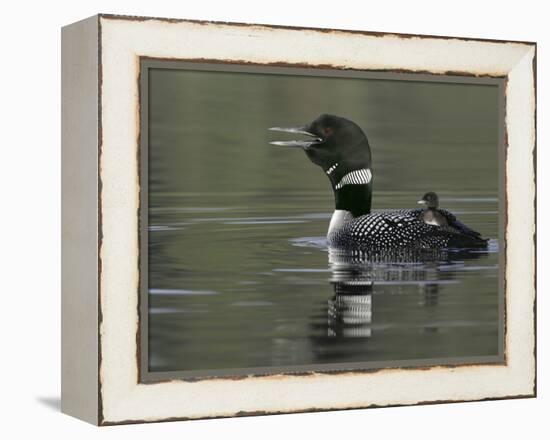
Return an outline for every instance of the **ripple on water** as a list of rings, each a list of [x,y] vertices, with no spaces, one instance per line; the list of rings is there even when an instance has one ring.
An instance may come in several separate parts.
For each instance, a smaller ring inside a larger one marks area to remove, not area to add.
[[[258,225],[271,224],[285,224],[302,223],[306,223],[306,221],[302,220],[244,220],[240,221],[232,221],[224,222],[224,224],[231,225],[245,225],[254,224]]]
[[[149,314],[154,315],[177,314],[204,314],[209,312],[206,310],[193,310],[180,308],[168,307],[149,307]]]
[[[275,304],[275,303],[268,301],[240,301],[229,304],[232,306],[241,307],[260,307],[271,306]]]
[[[205,295],[216,295],[220,293],[212,290],[200,290],[178,289],[168,289],[156,288],[152,288],[148,290],[150,295],[182,296]]]
[[[319,249],[328,250],[328,245],[326,237],[299,237],[297,238],[290,239],[290,241],[293,246],[315,248]]]

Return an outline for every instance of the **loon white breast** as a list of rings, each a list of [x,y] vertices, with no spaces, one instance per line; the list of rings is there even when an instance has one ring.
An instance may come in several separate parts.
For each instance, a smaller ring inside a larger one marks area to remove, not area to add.
[[[335,209],[329,227],[327,236],[329,247],[348,249],[396,249],[405,248],[426,249],[487,247],[487,240],[482,238],[480,234],[458,221],[454,215],[448,211],[438,208],[436,193],[427,193],[422,200],[427,205],[427,209],[405,209],[390,211],[371,212],[373,177],[370,147],[366,136],[359,126],[350,120],[336,116],[323,114],[305,127],[274,127],[269,130],[305,135],[307,140],[273,141],[271,145],[299,148],[303,149],[310,161],[322,168],[331,182],[335,200]],[[435,194],[437,206],[433,206],[433,201],[430,194]]]

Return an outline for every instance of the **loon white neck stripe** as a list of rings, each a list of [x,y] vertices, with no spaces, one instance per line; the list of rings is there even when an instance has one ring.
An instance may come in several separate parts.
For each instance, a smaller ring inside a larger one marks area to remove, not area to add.
[[[372,174],[370,169],[359,169],[361,170],[356,170],[349,173],[343,176],[343,177],[337,185],[336,183],[335,189],[341,189],[344,185],[367,184],[372,180]]]
[[[338,163],[336,163],[332,165],[326,172],[327,175],[331,175],[332,171],[333,173],[334,171],[338,166]]]

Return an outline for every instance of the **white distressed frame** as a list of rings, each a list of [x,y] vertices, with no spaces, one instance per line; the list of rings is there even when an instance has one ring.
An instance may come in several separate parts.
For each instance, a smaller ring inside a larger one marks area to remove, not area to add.
[[[476,400],[511,397],[527,397],[535,394],[535,223],[535,172],[534,167],[535,139],[535,45],[530,43],[500,42],[429,37],[408,37],[354,32],[283,28],[254,25],[242,25],[99,16],[100,136],[99,178],[101,183],[99,221],[101,226],[99,296],[100,318],[99,339],[99,424],[107,424],[315,410],[415,404],[427,402]],[[140,196],[138,166],[139,111],[138,80],[141,57],[252,62],[260,64],[285,62],[291,64],[372,70],[397,70],[476,75],[506,76],[506,207],[506,364],[381,370],[377,372],[250,377],[239,380],[215,379],[196,382],[172,381],[149,384],[138,383],[138,358],[137,354],[139,265],[138,216]]]

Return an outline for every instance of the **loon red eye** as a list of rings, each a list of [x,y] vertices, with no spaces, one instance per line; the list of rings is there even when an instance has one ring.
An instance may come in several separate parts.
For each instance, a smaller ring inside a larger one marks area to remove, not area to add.
[[[332,135],[333,131],[332,128],[328,127],[324,127],[322,131],[324,136],[327,137],[331,135]]]

